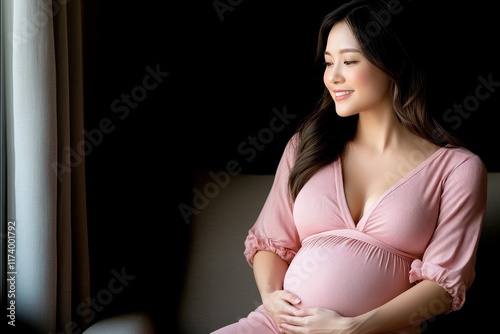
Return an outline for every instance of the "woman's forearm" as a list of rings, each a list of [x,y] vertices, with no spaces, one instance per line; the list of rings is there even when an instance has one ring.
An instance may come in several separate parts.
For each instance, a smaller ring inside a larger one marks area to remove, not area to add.
[[[277,255],[275,253],[268,251],[258,251],[255,255],[253,261],[253,271],[257,287],[263,300],[272,292],[283,289],[283,282],[286,271],[288,268],[288,264]]]
[[[424,280],[402,294],[385,304],[375,309],[357,317],[353,318],[360,333],[379,333],[417,325],[449,310],[451,306],[451,297],[443,288],[433,281]]]

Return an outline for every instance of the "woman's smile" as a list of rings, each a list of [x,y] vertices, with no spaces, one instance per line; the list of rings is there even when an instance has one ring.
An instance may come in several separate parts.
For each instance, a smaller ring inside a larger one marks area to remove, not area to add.
[[[340,91],[336,90],[335,92],[334,90],[334,95],[335,101],[341,101],[346,99],[355,91],[351,90],[342,90]]]

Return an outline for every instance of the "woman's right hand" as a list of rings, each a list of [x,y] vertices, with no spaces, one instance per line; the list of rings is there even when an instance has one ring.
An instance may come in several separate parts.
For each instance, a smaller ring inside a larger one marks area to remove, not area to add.
[[[284,321],[279,315],[293,315],[296,310],[299,310],[296,306],[301,302],[300,298],[296,295],[292,293],[285,290],[277,290],[265,296],[267,297],[263,299],[263,305],[265,309],[273,319],[279,327]]]

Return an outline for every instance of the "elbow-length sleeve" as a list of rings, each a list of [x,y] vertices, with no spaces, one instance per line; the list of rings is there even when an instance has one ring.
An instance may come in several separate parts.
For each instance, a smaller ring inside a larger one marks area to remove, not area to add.
[[[439,217],[435,231],[421,260],[414,260],[411,266],[410,275],[410,282],[416,282],[422,280],[431,280],[436,282],[440,285],[451,295],[452,301],[451,308],[447,313],[460,309],[464,304],[466,291],[471,285],[475,277],[475,265],[477,249],[482,229],[483,219],[486,207],[487,187],[487,170],[478,156],[474,155],[458,166],[442,182],[442,190]]]
[[[253,258],[256,252],[260,250],[267,250],[275,253],[288,263],[293,259],[300,246],[300,241],[293,218],[293,202],[288,189],[288,177],[294,162],[297,134],[290,139],[285,148],[277,168],[272,186],[261,211],[254,224],[249,231],[245,241],[245,246],[244,255],[250,266],[253,266]]]

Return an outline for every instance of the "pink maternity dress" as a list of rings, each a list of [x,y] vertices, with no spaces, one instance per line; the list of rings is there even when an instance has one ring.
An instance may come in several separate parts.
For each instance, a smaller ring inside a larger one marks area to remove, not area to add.
[[[278,166],[272,188],[257,220],[246,238],[244,254],[250,266],[253,266],[253,256],[259,250],[273,251],[290,264],[284,279],[284,288],[298,295],[302,301],[299,307],[321,307],[334,310],[344,316],[355,316],[373,309],[389,301],[422,280],[433,280],[452,295],[452,311],[460,309],[465,301],[465,295],[475,276],[474,265],[486,202],[486,169],[478,156],[463,148],[442,147],[413,169],[404,171],[409,165],[402,161],[401,178],[387,190],[365,213],[356,225],[352,218],[344,194],[341,158],[319,170],[305,185],[294,202],[289,197],[287,187],[288,177],[294,158],[294,137],[288,144]],[[280,334],[279,330],[261,304],[243,319],[217,330],[212,334]],[[408,319],[408,327],[391,333],[415,333],[424,313]],[[438,300],[431,306],[438,309],[445,304]]]

